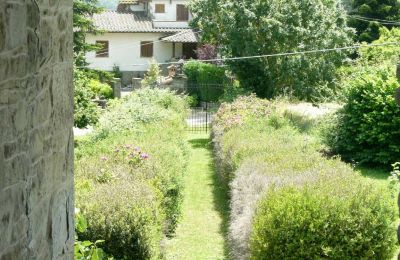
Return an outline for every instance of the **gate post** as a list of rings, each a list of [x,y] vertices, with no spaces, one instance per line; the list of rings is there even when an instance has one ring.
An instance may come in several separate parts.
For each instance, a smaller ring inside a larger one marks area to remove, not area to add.
[[[121,98],[121,79],[119,78],[114,78],[113,89],[113,94],[114,98]]]

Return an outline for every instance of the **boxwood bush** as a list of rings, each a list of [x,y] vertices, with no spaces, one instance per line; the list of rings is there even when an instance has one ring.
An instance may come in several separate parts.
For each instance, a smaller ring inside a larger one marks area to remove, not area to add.
[[[148,89],[143,89],[120,101],[116,101],[100,119],[98,127],[92,135],[78,141],[75,149],[76,196],[77,206],[88,221],[88,230],[80,236],[88,240],[105,239],[105,252],[118,258],[135,259],[159,259],[162,254],[161,242],[164,237],[173,233],[180,217],[182,197],[182,178],[186,169],[187,157],[187,149],[185,141],[185,119],[187,105],[184,97],[178,96],[168,90]]]
[[[383,164],[388,166],[392,163],[396,162],[400,157],[400,108],[396,105],[395,98],[395,90],[400,87],[395,75],[394,70],[384,69],[367,69],[348,82],[348,90],[346,94],[346,101],[344,106],[331,121],[331,127],[327,128],[325,132],[325,139],[327,144],[331,147],[334,152],[338,153],[345,159],[363,163]]]
[[[355,255],[352,250],[364,258],[387,257],[392,255],[395,244],[395,200],[389,191],[374,187],[350,167],[337,158],[329,159],[322,156],[318,150],[322,147],[319,136],[314,135],[316,131],[303,131],[285,116],[279,102],[271,102],[260,100],[253,96],[238,98],[233,104],[223,104],[217,114],[213,122],[213,139],[218,170],[222,178],[230,185],[231,209],[228,237],[232,250],[232,259],[247,259],[316,258],[351,258]],[[264,249],[271,243],[269,239],[274,239],[280,241],[273,244],[271,251]],[[270,218],[268,214],[269,207],[277,214]],[[280,199],[285,196],[285,207],[280,207]],[[299,200],[290,205],[293,196],[298,196]],[[329,237],[325,240],[318,232],[322,226],[321,232]],[[304,251],[289,254],[293,248]],[[310,190],[316,195],[308,200]],[[270,238],[269,230],[273,232],[274,238]],[[333,213],[336,206],[338,218]],[[307,248],[310,253],[306,256]]]
[[[260,203],[256,211],[250,245],[251,259],[313,259],[317,258],[340,259],[392,259],[396,246],[396,209],[393,194],[386,188],[369,183],[348,171],[346,176],[337,177],[342,173],[337,173],[314,183],[309,183],[303,187],[293,186],[295,187],[286,186],[279,189],[271,189],[266,196]]]

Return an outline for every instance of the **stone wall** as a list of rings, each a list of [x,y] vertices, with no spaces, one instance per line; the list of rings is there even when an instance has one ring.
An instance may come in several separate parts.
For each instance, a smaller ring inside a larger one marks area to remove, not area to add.
[[[73,259],[74,226],[73,169],[73,135],[71,130],[73,122],[72,49],[72,0],[0,0],[0,235],[0,259]]]

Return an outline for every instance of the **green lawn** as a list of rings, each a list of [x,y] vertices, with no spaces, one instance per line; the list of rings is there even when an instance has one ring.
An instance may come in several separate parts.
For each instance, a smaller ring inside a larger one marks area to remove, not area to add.
[[[381,168],[371,168],[363,167],[359,167],[355,169],[359,171],[360,171],[363,176],[373,180],[374,181],[378,184],[386,185],[389,181],[388,179],[390,175],[390,170]]]
[[[203,134],[190,134],[188,141],[191,146],[191,156],[188,168],[188,172],[184,181],[185,188],[184,193],[184,200],[182,208],[183,216],[177,229],[175,237],[166,241],[166,259],[226,259],[228,252],[225,236],[227,228],[227,224],[229,213],[227,190],[220,184],[217,176],[215,173],[209,135]]]

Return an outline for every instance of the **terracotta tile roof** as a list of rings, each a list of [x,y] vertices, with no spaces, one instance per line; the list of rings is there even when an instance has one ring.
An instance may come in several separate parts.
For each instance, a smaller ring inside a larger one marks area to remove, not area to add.
[[[120,12],[108,10],[98,14],[94,14],[93,19],[94,25],[98,27],[98,29],[108,32],[177,32],[182,31],[182,29],[176,28],[154,28],[151,19],[143,12]]]
[[[172,42],[191,43],[195,43],[199,42],[199,38],[198,33],[190,29],[186,29],[173,35],[162,38],[161,40],[167,42]]]
[[[135,4],[141,2],[149,2],[152,0],[119,0],[119,4]]]
[[[120,4],[134,4],[138,2],[137,0],[120,0],[119,3]]]

